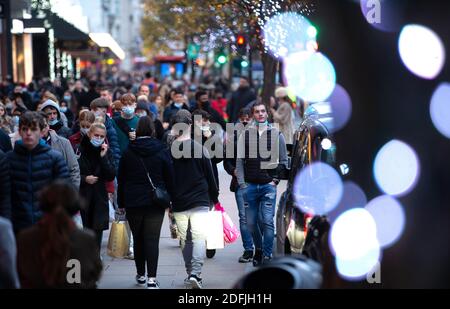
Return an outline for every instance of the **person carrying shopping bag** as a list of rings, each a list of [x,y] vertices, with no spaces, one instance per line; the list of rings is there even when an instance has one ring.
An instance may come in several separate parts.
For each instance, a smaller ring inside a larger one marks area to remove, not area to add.
[[[152,120],[148,115],[139,119],[136,132],[136,139],[130,142],[128,148],[124,153],[119,164],[118,181],[118,206],[121,213],[126,208],[126,217],[130,226],[134,241],[134,256],[137,274],[136,279],[137,284],[152,289],[159,288],[159,284],[156,279],[159,254],[159,243],[161,230],[166,208],[155,202],[151,194],[153,186],[168,192],[173,192],[173,183],[174,175],[172,161],[169,150],[162,142],[155,138],[155,128]]]
[[[219,192],[215,179],[211,163],[207,150],[200,144],[191,139],[191,135],[192,117],[190,112],[181,109],[175,116],[175,123],[172,129],[177,137],[171,144],[171,152],[173,160],[174,170],[175,175],[174,180],[174,191],[172,197],[172,207],[180,236],[181,243],[181,247],[188,277],[185,282],[188,287],[199,289],[202,288],[202,280],[201,276],[206,248],[206,235],[205,226],[207,225],[209,206],[211,202],[217,203]],[[192,242],[186,242],[189,230]]]

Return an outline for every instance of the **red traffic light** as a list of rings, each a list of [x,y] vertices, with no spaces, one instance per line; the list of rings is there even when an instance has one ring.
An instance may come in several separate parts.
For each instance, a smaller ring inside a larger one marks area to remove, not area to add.
[[[245,44],[245,40],[244,36],[240,35],[237,37],[237,44],[239,45],[243,45]]]

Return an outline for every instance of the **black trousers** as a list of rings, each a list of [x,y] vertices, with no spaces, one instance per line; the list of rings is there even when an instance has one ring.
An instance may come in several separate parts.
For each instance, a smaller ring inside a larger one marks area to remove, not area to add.
[[[126,208],[126,215],[133,236],[134,246],[134,258],[138,276],[145,276],[145,266],[147,266],[147,273],[148,277],[156,277],[159,254],[159,242],[161,229],[165,213],[164,209],[154,206],[146,208]]]

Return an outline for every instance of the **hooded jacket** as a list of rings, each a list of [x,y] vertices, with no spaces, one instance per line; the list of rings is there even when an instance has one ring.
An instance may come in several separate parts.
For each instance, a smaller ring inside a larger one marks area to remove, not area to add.
[[[40,108],[40,111],[44,111],[46,107],[51,107],[57,110],[58,116],[58,122],[54,125],[50,125],[50,128],[55,131],[59,135],[63,137],[68,139],[71,136],[72,130],[65,126],[62,117],[66,118],[64,117],[60,111],[59,105],[55,102],[49,99],[42,104]],[[67,124],[67,117],[66,119],[66,126]]]
[[[50,146],[55,150],[59,151],[63,156],[68,166],[71,181],[73,185],[78,189],[80,185],[80,171],[78,161],[73,149],[69,140],[56,134],[56,131],[49,130],[50,140]]]
[[[172,160],[168,149],[162,142],[154,138],[147,137],[143,137],[131,142],[121,159],[119,167],[118,178],[118,204],[119,208],[139,208],[144,207],[146,208],[157,207],[152,201],[150,193],[152,189],[145,170],[146,169],[150,176],[154,185],[157,187],[166,189],[169,194],[173,194],[174,186],[174,173]]]
[[[31,151],[24,147],[21,141],[16,142],[14,150],[7,153],[7,157],[9,164],[9,169],[11,180],[11,211],[11,215],[14,231],[17,232],[34,224],[43,216],[38,203],[38,192],[53,181],[57,179],[65,179],[69,180],[69,175],[67,165],[61,153],[52,149],[42,141]]]
[[[215,180],[211,162],[207,151],[203,146],[191,139],[184,141],[179,141],[175,140],[172,144],[172,149],[179,150],[182,152],[186,151],[187,156],[182,156],[179,158],[172,157],[174,166],[174,171],[175,175],[174,180],[175,189],[172,198],[172,207],[174,212],[179,212],[191,209],[196,207],[203,206],[209,207],[211,202],[218,202],[219,190]],[[193,154],[200,154],[197,157]]]

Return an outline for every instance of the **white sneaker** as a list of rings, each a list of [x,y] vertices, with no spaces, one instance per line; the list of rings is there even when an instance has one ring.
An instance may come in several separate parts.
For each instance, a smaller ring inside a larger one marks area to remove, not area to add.
[[[147,282],[147,278],[144,276],[142,276],[136,275],[136,282],[138,286],[145,286]]]
[[[159,286],[159,282],[155,279],[157,278],[149,278],[147,284],[147,289],[158,289],[160,288]]]

